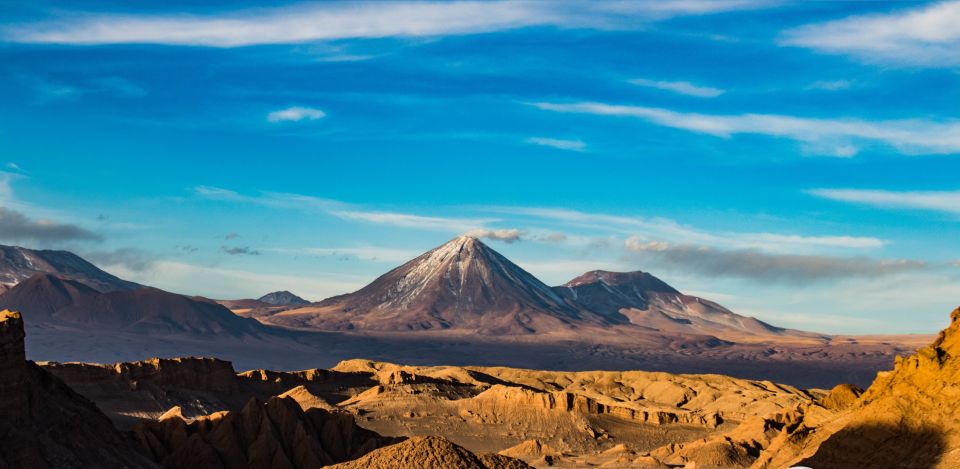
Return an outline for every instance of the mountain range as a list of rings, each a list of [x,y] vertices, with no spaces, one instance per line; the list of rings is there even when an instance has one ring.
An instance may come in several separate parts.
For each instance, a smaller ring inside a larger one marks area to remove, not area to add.
[[[0,297],[0,307],[21,311],[30,336],[26,351],[32,359],[101,362],[138,360],[152,356],[217,356],[231,360],[242,369],[257,367],[284,369],[333,365],[336,361],[359,357],[423,364],[449,363],[559,369],[643,369],[690,373],[725,373],[747,378],[775,379],[806,386],[833,385],[841,379],[863,385],[896,354],[910,353],[926,336],[842,337],[786,329],[734,313],[712,301],[685,294],[649,273],[590,271],[556,288],[547,285],[476,238],[458,237],[382,275],[358,291],[307,304],[288,292],[276,292],[255,300],[215,300],[172,293],[116,278],[71,253],[7,248],[3,252],[15,252],[19,261],[6,263],[8,278],[15,279],[41,267],[46,270],[19,281]],[[51,259],[40,265],[38,252]]]
[[[682,293],[651,274],[644,272],[588,272],[561,286],[550,287],[476,238],[460,236],[388,272],[360,290],[301,307],[290,308],[258,316],[262,322],[288,327],[330,331],[465,331],[485,335],[558,334],[589,330],[599,333],[636,333],[653,332],[674,334],[707,335],[738,340],[787,336],[816,339],[825,336],[777,327],[751,317],[738,315],[714,302]]]
[[[0,278],[9,291],[0,296],[0,306],[24,312],[30,322],[52,322],[103,327],[148,333],[173,333],[255,335],[261,330],[260,323],[236,316],[229,311],[275,326],[318,331],[364,331],[387,332],[462,331],[483,335],[564,335],[589,330],[601,334],[657,333],[717,336],[726,340],[749,340],[779,336],[815,338],[824,336],[781,328],[753,318],[738,315],[714,302],[683,293],[649,273],[590,271],[558,287],[550,287],[475,237],[459,236],[384,274],[359,291],[311,303],[288,291],[271,292],[257,299],[212,300],[175,294],[120,279],[67,251],[40,251],[0,245]]]

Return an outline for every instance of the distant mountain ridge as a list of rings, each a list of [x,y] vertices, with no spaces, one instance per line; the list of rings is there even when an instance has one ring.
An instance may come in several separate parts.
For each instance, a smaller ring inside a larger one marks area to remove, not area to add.
[[[282,291],[277,291],[269,293],[257,299],[260,302],[275,306],[283,306],[302,305],[309,304],[310,302],[288,291],[284,290]]]
[[[711,335],[731,339],[743,339],[743,336],[763,337],[788,335],[809,338],[825,337],[821,334],[786,329],[771,325],[752,317],[739,315],[712,301],[683,293],[649,273],[640,271],[630,272],[613,272],[596,270],[586,273],[554,289],[560,294],[582,305],[592,311],[615,318],[621,318],[633,324],[656,329],[664,332]]]
[[[607,315],[617,315],[620,309],[627,308],[646,309],[649,305],[652,293],[680,294],[680,292],[661,280],[648,273],[639,271],[626,273],[595,270],[586,273],[573,279],[562,286],[553,288],[560,294],[587,307],[595,312]]]
[[[0,296],[0,308],[21,311],[27,324],[54,324],[161,335],[178,334],[224,334],[236,337],[247,336],[256,336],[265,332],[268,328],[253,320],[238,317],[221,305],[208,300],[200,300],[148,287],[107,292],[100,292],[77,280],[66,279],[50,274],[37,274],[21,282]]]
[[[6,290],[38,273],[54,274],[60,277],[77,281],[100,292],[130,290],[142,287],[142,285],[119,278],[100,269],[91,263],[71,252],[59,250],[36,250],[15,246],[0,245],[0,292]]]

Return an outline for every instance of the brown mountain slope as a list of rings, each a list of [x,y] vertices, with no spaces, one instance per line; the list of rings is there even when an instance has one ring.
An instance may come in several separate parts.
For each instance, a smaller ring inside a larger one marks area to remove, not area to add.
[[[80,257],[68,251],[44,250],[35,250],[14,246],[8,246],[0,245],[0,285],[9,288],[34,275],[40,273],[54,274],[60,277],[72,279],[101,292],[137,289],[141,285],[118,278],[102,270]]]
[[[684,294],[651,274],[639,271],[627,272],[590,271],[555,289],[560,294],[592,311],[629,322],[633,324],[669,333],[712,335],[727,340],[740,341],[767,340],[784,337],[808,340],[828,340],[826,335],[776,327],[754,318],[736,314],[715,302],[694,296]]]
[[[414,437],[400,443],[382,448],[356,460],[332,466],[338,469],[389,469],[406,468],[429,469],[526,469],[531,468],[526,463],[506,456],[491,454],[477,455],[464,448],[439,437]]]
[[[583,274],[573,279],[562,286],[553,288],[559,293],[571,298],[595,312],[612,316],[617,315],[621,309],[628,308],[646,309],[650,303],[650,296],[654,293],[679,294],[680,292],[651,274],[642,271],[628,272],[615,272],[595,270]]]
[[[25,360],[23,323],[20,314],[2,310],[0,314],[0,467],[14,469],[74,468],[86,467],[109,468],[148,468],[157,467],[141,455],[134,445],[118,432],[94,404],[74,392],[55,377],[34,364]]]
[[[600,315],[581,310],[527,272],[475,238],[461,236],[416,258],[385,274],[357,292],[328,299],[316,304],[261,318],[265,322],[282,325],[330,330],[408,331],[443,329],[474,331],[483,334],[526,334],[568,331],[583,326],[603,327],[611,322]]]
[[[183,296],[148,287],[102,293],[78,281],[60,278],[50,274],[36,274],[0,296],[0,308],[21,311],[30,324],[56,324],[159,335],[178,334],[223,334],[236,337],[263,334],[267,329],[255,321],[238,317],[222,306],[210,301],[200,301]]]

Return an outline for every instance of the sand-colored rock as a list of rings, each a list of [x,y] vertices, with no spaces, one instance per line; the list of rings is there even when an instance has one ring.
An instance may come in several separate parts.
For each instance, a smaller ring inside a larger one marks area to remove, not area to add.
[[[186,357],[170,359],[154,358],[137,362],[119,363],[108,365],[77,363],[42,363],[43,367],[66,382],[75,390],[93,401],[121,427],[129,427],[141,418],[155,418],[172,407],[178,406],[186,417],[190,418],[209,414],[213,412],[239,408],[253,395],[240,389],[243,383],[234,370],[230,362],[211,358]]]
[[[851,467],[870,468],[896,467],[909,468],[960,468],[960,308],[951,313],[951,323],[931,345],[906,358],[898,358],[893,371],[881,373],[849,412],[833,423],[829,437],[822,439],[812,439],[812,443],[802,447],[798,459],[792,463],[823,469]]]
[[[309,389],[302,385],[294,388],[278,396],[282,398],[288,397],[296,401],[304,411],[312,408],[316,408],[331,411],[335,410],[335,407],[319,396],[309,391]]]
[[[746,420],[734,430],[700,440],[666,446],[653,451],[649,456],[669,464],[696,464],[700,467],[747,467],[765,469],[802,466],[820,469],[865,468],[960,468],[960,360],[960,308],[952,313],[950,326],[929,346],[906,358],[898,358],[893,371],[880,373],[874,383],[861,396],[858,389],[849,385],[837,386],[817,402],[804,404],[791,411],[780,412],[771,416]]]
[[[376,450],[359,459],[333,466],[337,469],[389,469],[406,468],[429,469],[526,469],[531,467],[525,463],[507,456],[488,454],[479,456],[462,447],[442,438],[436,437],[413,437],[403,442]]]
[[[516,445],[501,451],[497,454],[525,461],[532,461],[541,462],[546,465],[553,465],[560,461],[561,457],[563,456],[561,452],[556,450],[539,440],[534,439],[532,440],[526,440]]]
[[[839,384],[832,389],[829,393],[820,400],[821,405],[828,409],[835,410],[841,410],[846,409],[854,405],[859,398],[863,394],[863,390],[851,384]]]
[[[168,469],[222,469],[247,468],[278,469],[312,469],[356,458],[393,441],[357,426],[351,415],[314,408],[304,411],[293,398],[273,398],[265,403],[253,399],[240,411],[220,412],[188,422],[176,415],[169,415],[160,421],[145,421],[133,429],[134,434],[149,455]]]

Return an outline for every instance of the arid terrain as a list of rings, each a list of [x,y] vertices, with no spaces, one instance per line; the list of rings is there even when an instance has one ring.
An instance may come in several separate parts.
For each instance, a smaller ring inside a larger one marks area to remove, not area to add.
[[[934,342],[910,357],[898,359],[894,370],[880,373],[867,391],[845,383],[830,390],[802,389],[769,381],[744,380],[721,375],[695,375],[640,371],[542,371],[503,367],[409,366],[360,359],[345,361],[331,368],[289,372],[254,370],[237,373],[229,362],[211,358],[152,359],[138,362],[108,364],[33,362],[24,360],[22,315],[5,310],[0,316],[3,423],[3,467],[253,467],[276,468],[354,467],[495,468],[551,467],[627,467],[778,468],[801,464],[819,468],[952,468],[960,464],[960,426],[956,419],[956,397],[960,391],[960,312],[952,313],[952,324]]]

